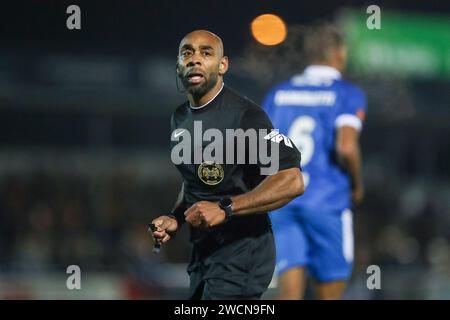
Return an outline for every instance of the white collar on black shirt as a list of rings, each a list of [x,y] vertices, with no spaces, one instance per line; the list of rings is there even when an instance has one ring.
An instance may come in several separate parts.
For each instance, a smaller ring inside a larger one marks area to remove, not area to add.
[[[204,107],[214,100],[220,93],[222,90],[224,86],[224,83],[222,83],[222,85],[220,89],[213,98],[206,103],[200,106],[195,107],[193,106],[189,103],[189,105],[191,109],[196,109],[194,110],[200,109]]]

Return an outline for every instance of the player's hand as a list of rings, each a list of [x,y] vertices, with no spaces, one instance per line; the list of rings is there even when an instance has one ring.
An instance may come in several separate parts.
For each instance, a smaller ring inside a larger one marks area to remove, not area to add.
[[[171,217],[167,216],[160,216],[152,221],[152,223],[156,226],[157,230],[153,232],[153,236],[155,240],[160,241],[160,243],[164,243],[168,241],[172,238],[170,234],[176,232],[178,228],[178,225],[177,220]]]
[[[211,202],[207,201],[201,201],[196,203],[186,210],[184,214],[186,218],[184,219],[194,227],[212,227],[218,225],[224,221],[226,216],[224,211],[219,207],[218,203]]]
[[[362,183],[360,183],[352,188],[352,201],[354,205],[357,205],[361,203],[363,199],[364,195],[364,189]]]

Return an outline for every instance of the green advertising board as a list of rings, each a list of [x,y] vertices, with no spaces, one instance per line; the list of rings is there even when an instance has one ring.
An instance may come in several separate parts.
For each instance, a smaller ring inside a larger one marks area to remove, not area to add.
[[[347,41],[349,45],[349,67],[355,72],[367,74],[391,75],[414,78],[445,78],[450,79],[450,16],[437,16],[405,14],[384,11],[381,6],[380,15],[380,29],[368,29],[367,22],[370,16],[364,9],[347,11],[341,15],[341,22],[347,37]]]

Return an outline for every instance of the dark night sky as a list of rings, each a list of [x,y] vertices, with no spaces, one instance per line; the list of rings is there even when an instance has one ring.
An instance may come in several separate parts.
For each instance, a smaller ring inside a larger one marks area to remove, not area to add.
[[[321,18],[331,18],[337,8],[352,6],[363,9],[372,4],[378,4],[382,9],[393,9],[414,12],[437,12],[442,14],[450,11],[450,2],[436,0],[432,1],[305,1],[298,0],[294,1],[273,0],[269,1],[224,1],[203,0],[191,1],[153,1],[149,0],[111,1],[43,0],[31,0],[27,1],[15,1],[9,4],[2,4],[2,17],[0,25],[1,46],[5,48],[41,48],[61,50],[87,50],[87,48],[98,50],[129,51],[135,49],[149,49],[158,53],[175,53],[180,38],[189,31],[200,28],[208,29],[222,36],[227,46],[228,53],[237,51],[250,37],[249,24],[253,18],[259,14],[271,12],[281,15],[288,24],[305,23]],[[71,4],[78,4],[82,9],[82,31],[70,31],[66,29],[66,7]]]

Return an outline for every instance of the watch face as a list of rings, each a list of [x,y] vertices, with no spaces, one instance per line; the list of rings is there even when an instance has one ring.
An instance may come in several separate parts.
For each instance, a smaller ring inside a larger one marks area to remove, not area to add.
[[[232,202],[230,198],[225,198],[221,200],[221,205],[224,207],[228,207],[232,205]]]

